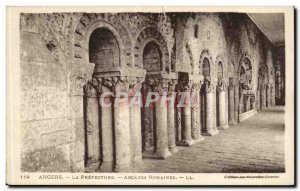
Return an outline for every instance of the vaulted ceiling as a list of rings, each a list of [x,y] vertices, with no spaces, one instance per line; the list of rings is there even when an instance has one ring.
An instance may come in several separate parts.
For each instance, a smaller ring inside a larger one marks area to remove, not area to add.
[[[279,46],[284,44],[285,40],[284,25],[284,14],[282,13],[247,13],[250,18],[260,29],[266,36],[275,46]]]

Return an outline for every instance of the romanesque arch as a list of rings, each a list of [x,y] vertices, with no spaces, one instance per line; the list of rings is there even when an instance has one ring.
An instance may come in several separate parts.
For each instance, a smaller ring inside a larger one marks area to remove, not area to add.
[[[214,68],[212,67],[213,63],[211,54],[209,50],[207,49],[203,49],[205,50],[202,50],[199,60],[199,66],[200,70],[199,73],[203,75],[205,77],[209,77],[213,76],[213,72]]]
[[[117,14],[106,14],[84,13],[79,22],[75,30],[74,41],[74,57],[77,59],[82,59],[87,62],[89,61],[89,42],[91,34],[97,29],[104,28],[110,31],[114,36],[118,44],[120,51],[120,66],[127,65],[132,65],[132,38],[126,27],[123,24]]]
[[[120,67],[120,52],[119,45],[113,33],[108,29],[104,27],[103,28],[99,28],[94,30],[90,36],[89,43],[89,62],[95,64],[94,73],[106,71],[111,71],[115,69]]]
[[[170,71],[171,67],[171,63],[169,59],[169,54],[166,42],[162,35],[160,33],[156,28],[152,27],[148,27],[144,29],[143,29],[138,36],[135,42],[134,51],[134,62],[136,67],[143,68],[143,57],[145,46],[150,42],[155,42],[157,46],[158,46],[161,53],[162,71]]]
[[[218,80],[219,81],[223,80],[226,76],[226,72],[225,63],[223,55],[219,54],[216,58],[215,60],[216,70],[216,74],[217,74],[216,76]]]

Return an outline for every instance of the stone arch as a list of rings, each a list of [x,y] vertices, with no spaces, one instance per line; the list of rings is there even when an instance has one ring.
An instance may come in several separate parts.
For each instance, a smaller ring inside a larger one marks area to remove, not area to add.
[[[105,28],[111,31],[115,38],[118,44],[120,51],[120,66],[127,65],[131,65],[132,61],[132,37],[128,31],[121,22],[117,14],[104,14],[84,13],[80,19],[75,30],[74,41],[74,57],[77,59],[82,59],[87,62],[89,61],[89,40],[91,35],[96,29],[101,28]]]
[[[216,58],[215,62],[216,70],[216,78],[217,76],[218,80],[221,80],[218,78],[223,78],[221,79],[225,78],[226,74],[225,76],[226,71],[224,58],[223,55],[219,54]]]
[[[163,71],[169,71],[171,68],[168,49],[166,42],[164,38],[158,30],[153,27],[146,27],[141,31],[136,40],[134,48],[134,62],[136,67],[143,68],[143,52],[145,47],[149,42],[153,41],[158,45],[161,52],[161,56],[162,66]]]
[[[209,67],[210,71],[209,69],[209,74],[208,76],[212,77],[213,75],[213,66],[212,68],[213,64],[212,57],[209,50],[207,49],[203,49],[205,50],[202,50],[199,61],[199,74],[203,74],[203,64],[206,64],[202,62],[206,61],[204,62],[208,61]]]
[[[89,46],[88,50],[89,54],[89,62],[93,63],[95,64],[94,73],[96,73],[104,71],[111,71],[115,69],[120,67],[120,49],[117,41],[113,33],[108,29],[104,27],[102,27],[94,30],[90,36],[89,42]]]
[[[148,72],[162,71],[162,60],[161,51],[157,42],[158,41],[152,40],[145,45],[143,52],[143,69],[144,69]]]

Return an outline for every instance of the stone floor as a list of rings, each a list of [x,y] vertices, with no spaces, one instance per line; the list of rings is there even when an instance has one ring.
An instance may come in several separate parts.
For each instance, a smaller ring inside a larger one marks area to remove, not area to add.
[[[260,112],[256,115],[224,131],[220,131],[220,133],[212,137],[205,137],[204,141],[196,144],[191,147],[179,147],[179,152],[174,154],[169,159],[163,160],[144,159],[144,165],[143,172],[168,172],[172,173],[181,172],[209,173],[228,172],[284,172],[284,107],[279,107],[277,106]]]

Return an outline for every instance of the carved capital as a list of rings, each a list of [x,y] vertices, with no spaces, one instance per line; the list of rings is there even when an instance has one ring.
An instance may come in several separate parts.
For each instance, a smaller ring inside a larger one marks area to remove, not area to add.
[[[226,92],[227,88],[227,84],[223,81],[221,82],[219,82],[217,86],[217,91],[220,92]]]
[[[215,92],[215,88],[213,83],[210,81],[205,81],[205,92],[208,93],[214,93]]]
[[[92,79],[92,75],[94,68],[94,64],[90,63],[68,62],[69,67],[68,74],[69,74],[70,88],[70,95],[83,95],[83,87],[86,83]]]
[[[177,84],[177,80],[170,80],[168,84],[168,91],[172,91],[171,92],[175,91],[175,88]]]
[[[157,92],[161,93],[165,91],[169,91],[168,90],[170,79],[167,79],[163,78],[159,75],[148,75],[146,78],[147,84],[153,89],[151,90]]]
[[[84,95],[87,97],[96,97],[98,96],[98,92],[96,88],[98,86],[94,86],[90,80],[86,85],[85,84],[83,88],[84,90]]]

